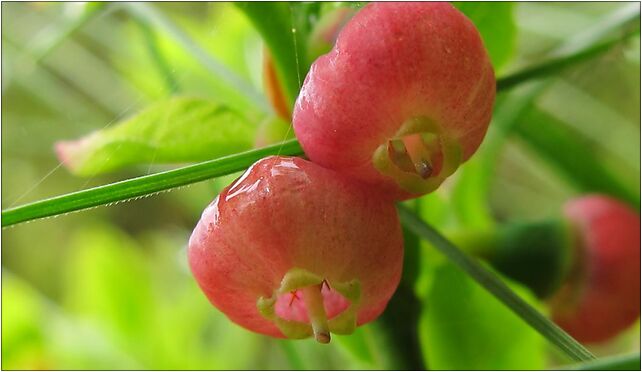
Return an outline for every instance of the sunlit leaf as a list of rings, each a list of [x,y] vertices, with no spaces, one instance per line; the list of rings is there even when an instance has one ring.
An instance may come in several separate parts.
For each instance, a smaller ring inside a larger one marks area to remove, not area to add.
[[[489,228],[495,224],[493,215],[490,210],[488,197],[497,162],[502,149],[517,122],[517,118],[529,107],[533,100],[547,84],[539,82],[524,87],[520,87],[498,96],[494,115],[484,141],[475,155],[458,170],[454,183],[452,199],[453,211],[456,215],[459,223],[470,228]]]
[[[42,305],[32,294],[30,290],[18,280],[3,274],[2,281],[2,369],[48,369],[52,367],[45,351],[45,337],[43,327],[46,320]]]
[[[12,274],[3,273],[3,289],[2,315],[3,319],[2,344],[2,369],[34,369],[38,370],[49,369],[107,369],[111,368],[122,369],[139,369],[140,365],[130,358],[123,349],[118,348],[107,340],[91,325],[72,318],[54,303],[25,282]]]
[[[114,170],[127,165],[136,164],[170,163],[200,161],[246,150],[252,147],[257,126],[248,122],[241,114],[225,106],[204,99],[180,97],[159,101],[133,117],[107,128],[92,133],[78,140],[59,142],[56,146],[59,159],[76,175],[89,176]]]
[[[152,5],[138,2],[140,3],[126,3],[123,8],[132,15],[142,21],[163,31],[173,39],[186,52],[219,80],[229,89],[228,93],[242,97],[249,103],[253,104],[263,109],[267,112],[269,108],[264,96],[260,94],[254,86],[231,70],[224,64],[207,52],[186,33]]]
[[[72,242],[74,256],[70,259],[67,274],[65,303],[72,312],[101,323],[103,330],[119,341],[131,340],[128,346],[134,350],[144,347],[145,340],[134,341],[135,336],[148,333],[154,323],[156,311],[153,306],[147,306],[153,302],[150,272],[139,246],[130,238],[115,228],[104,226],[86,227],[76,234]]]
[[[334,336],[333,342],[335,342],[343,348],[354,358],[360,362],[371,368],[376,368],[377,365],[375,355],[376,351],[373,348],[372,342],[368,338],[369,329],[362,327],[358,327],[353,334],[346,336]]]
[[[516,28],[513,18],[513,4],[508,2],[495,3],[481,2],[455,2],[454,5],[468,17],[471,19],[479,31],[490,56],[494,67],[498,72],[509,61],[513,54],[515,49],[516,35]]]
[[[293,103],[298,94],[300,86],[307,72],[309,64],[306,58],[306,40],[309,29],[309,13],[314,4],[275,2],[263,3],[245,2],[236,4],[247,16],[262,36],[275,62],[277,72],[279,79],[282,83],[289,103]]]
[[[436,270],[434,283],[425,300],[425,305],[419,325],[421,344],[431,369],[445,370],[500,369],[544,369],[544,352],[545,343],[543,338],[491,295],[451,263],[445,263]],[[518,291],[524,296],[526,291]]]
[[[399,215],[402,222],[408,229],[427,241],[453,264],[473,279],[531,327],[575,361],[584,361],[596,359],[594,355],[587,349],[522,298],[515,293],[504,281],[491,271],[486,268],[479,262],[462,251],[433,227],[427,224],[406,207],[398,206]]]

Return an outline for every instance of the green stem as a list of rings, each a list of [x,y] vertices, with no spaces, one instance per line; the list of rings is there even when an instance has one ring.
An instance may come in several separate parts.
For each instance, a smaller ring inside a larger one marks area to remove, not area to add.
[[[506,276],[528,287],[540,298],[547,298],[558,290],[570,270],[572,261],[573,243],[571,229],[565,219],[551,219],[530,222],[513,222],[486,229],[472,229],[468,228],[447,234],[451,241],[469,255],[485,260],[496,270]]]
[[[264,157],[277,154],[294,156],[302,154],[302,150],[297,140],[291,140],[259,149],[249,151],[172,170],[135,178],[55,197],[8,209],[2,211],[2,227],[8,226],[27,221],[81,210],[103,205],[137,198],[217,177],[223,176],[244,170],[257,161]]]
[[[483,267],[475,260],[469,257],[433,228],[425,223],[405,207],[399,206],[399,212],[402,223],[409,229],[422,238],[429,242],[452,262],[469,275],[544,337],[563,351],[571,358],[577,361],[585,361],[595,359],[594,355],[573,338],[527,303],[516,294],[500,279],[494,274]]]
[[[594,371],[607,370],[627,370],[631,371],[640,370],[641,366],[640,357],[640,352],[636,353],[607,357],[596,360],[572,365],[565,369],[572,370],[590,370]]]
[[[525,69],[517,73],[497,79],[497,90],[507,90],[525,81],[537,78],[542,78],[554,74],[580,62],[590,59],[609,50],[614,46],[628,39],[634,35],[639,35],[640,31],[638,28],[628,30],[622,35],[607,41],[596,44],[590,47],[577,52],[554,58],[541,64]]]

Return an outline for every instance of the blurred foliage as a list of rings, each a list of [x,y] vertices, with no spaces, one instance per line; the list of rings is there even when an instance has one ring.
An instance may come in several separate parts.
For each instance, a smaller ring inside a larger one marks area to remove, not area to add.
[[[497,73],[501,73],[503,68],[510,60],[515,50],[516,32],[513,15],[514,3],[503,2],[491,7],[481,2],[455,2],[454,5],[468,17],[471,19],[479,31],[490,56],[494,68]]]
[[[426,296],[419,327],[423,350],[430,368],[440,370],[533,369],[543,369],[545,365],[545,340],[535,331],[528,326],[511,311],[452,264],[444,263],[436,268],[430,289]],[[533,296],[523,289],[517,292],[535,303]]]
[[[190,232],[205,205],[233,179],[235,174],[132,202],[13,227],[2,232],[2,369],[254,369],[541,368],[564,362],[534,332],[426,244],[406,235],[406,266],[402,286],[383,317],[350,336],[337,336],[328,347],[310,340],[293,342],[257,336],[231,323],[206,301],[189,274],[184,251]],[[292,100],[311,61],[305,61],[305,37],[319,17],[344,3],[270,5],[273,18],[266,17],[268,5],[233,5],[225,3],[58,4],[4,2],[2,6],[2,122],[2,208],[166,169],[160,162],[189,160],[162,158],[163,150],[171,157],[178,153],[166,147],[134,154],[137,161],[125,160],[127,152],[107,150],[102,157],[121,164],[106,175],[93,169],[86,178],[76,178],[60,165],[52,147],[58,140],[80,138],[95,131],[136,137],[143,129],[178,140],[178,133],[197,137],[203,158],[238,151],[256,142],[257,136],[270,143],[293,135],[277,122],[262,93],[263,37],[278,57],[281,77],[287,82]],[[565,200],[582,192],[600,190],[627,199],[639,208],[640,170],[640,41],[639,36],[595,59],[578,64],[543,83],[521,87],[499,97],[490,132],[480,151],[437,192],[409,204],[427,221],[448,234],[460,229],[487,228],[498,222],[554,217]],[[607,18],[640,10],[637,3],[504,3],[498,6],[481,3],[456,4],[477,24],[500,77],[546,59],[557,48]],[[156,119],[143,122],[151,107],[169,108],[181,96],[193,97],[199,102],[214,102],[242,115],[238,120],[221,119],[203,108],[164,125]],[[618,354],[639,347],[639,325],[607,345],[591,346],[598,355]],[[518,293],[534,302],[532,294],[521,288]],[[255,28],[260,17],[273,23]]]
[[[127,165],[138,164],[199,161],[212,159],[233,153],[241,152],[252,148],[258,125],[251,123],[240,113],[226,106],[202,99],[176,96],[169,99],[158,101],[140,113],[125,121],[92,133],[78,140],[58,142],[56,148],[60,160],[64,162],[68,169],[78,176],[90,176],[120,168]]]

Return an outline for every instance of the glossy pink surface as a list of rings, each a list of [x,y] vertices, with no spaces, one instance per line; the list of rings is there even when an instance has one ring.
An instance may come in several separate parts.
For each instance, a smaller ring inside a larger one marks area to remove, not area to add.
[[[302,159],[272,156],[259,161],[251,167],[236,181],[222,192],[205,210],[190,239],[188,253],[191,270],[210,301],[233,321],[250,330],[277,337],[284,337],[273,323],[259,314],[256,304],[259,297],[269,298],[279,286],[285,273],[294,268],[304,269],[327,279],[330,284],[358,279],[361,284],[362,295],[357,317],[358,324],[366,323],[376,318],[383,310],[399,283],[402,267],[403,245],[400,227],[394,204],[352,180]],[[331,316],[345,303],[325,292],[326,309]],[[304,303],[297,300],[291,315],[293,319],[306,319],[296,311]]]
[[[598,342],[607,340],[633,324],[640,317],[640,274],[640,219],[639,214],[621,202],[606,196],[592,195],[569,201],[565,207],[565,214],[572,222],[577,230],[580,243],[579,251],[583,259],[580,276],[572,291],[568,292],[565,298],[557,298],[553,309],[553,317],[558,324],[581,342]]]
[[[392,178],[381,175],[372,165],[372,156],[376,148],[395,135],[403,123],[412,117],[425,116],[437,122],[442,131],[458,141],[463,149],[463,158],[467,159],[476,151],[486,132],[491,116],[495,93],[494,73],[478,31],[464,15],[447,3],[391,3],[370,3],[356,14],[341,31],[334,47],[328,54],[321,56],[311,67],[294,108],[293,123],[296,135],[309,158],[320,165],[340,171],[379,186],[397,198],[406,198],[412,196],[399,188]]]

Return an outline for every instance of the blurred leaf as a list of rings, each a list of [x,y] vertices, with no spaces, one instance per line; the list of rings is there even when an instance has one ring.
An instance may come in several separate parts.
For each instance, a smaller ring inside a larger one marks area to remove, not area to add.
[[[45,353],[45,344],[44,327],[46,318],[41,304],[31,293],[29,289],[19,281],[3,272],[2,280],[2,369],[48,369],[52,367]]]
[[[84,26],[91,20],[105,11],[106,4],[99,2],[87,2],[81,3],[67,4],[68,8],[65,14],[66,17],[58,24],[53,24],[48,27],[35,36],[27,48],[37,61],[41,61],[44,58],[69,37]]]
[[[438,190],[437,191],[417,199],[418,207],[417,213],[423,221],[432,225],[447,228],[452,222],[453,210],[452,203],[444,196],[442,191]],[[424,298],[434,282],[434,270],[438,263],[446,260],[444,256],[431,247],[430,243],[420,238],[418,255],[419,265],[419,271],[415,285],[415,293],[420,298]],[[404,229],[412,231],[408,227],[404,225]],[[420,237],[413,231],[416,237]]]
[[[353,362],[356,369],[370,369],[379,370],[397,368],[395,355],[391,352],[390,341],[379,325],[379,321],[358,327],[352,335],[333,335],[333,341],[346,353]]]
[[[306,56],[306,42],[309,29],[309,13],[315,12],[314,4],[297,3],[275,2],[258,3],[252,2],[245,2],[236,4],[247,16],[261,34],[269,49],[276,66],[277,74],[284,87],[289,103],[293,105],[309,66]]]
[[[508,2],[497,3],[475,2],[456,2],[452,3],[469,18],[475,25],[479,31],[490,56],[491,60],[496,71],[500,71],[512,57],[515,49],[516,39],[516,28],[513,17],[513,4]]]
[[[516,119],[528,108],[535,97],[541,92],[546,84],[539,82],[533,84],[529,84],[498,96],[494,115],[485,138],[476,154],[458,170],[452,192],[452,204],[454,212],[460,225],[470,228],[477,228],[484,229],[492,227],[495,223],[488,201],[488,197],[494,172],[499,156],[508,136],[516,124]]]
[[[519,128],[523,116],[530,108],[533,101],[548,85],[546,81],[536,82],[517,87],[515,85],[556,73],[570,66],[578,64],[599,56],[639,31],[628,29],[634,14],[630,9],[624,14],[620,11],[579,35],[565,42],[552,53],[554,57],[542,63],[532,66],[521,71],[498,79],[497,84],[498,91],[511,90],[507,93],[498,95],[494,116],[485,139],[476,154],[458,170],[453,191],[453,205],[460,223],[469,227],[487,228],[494,224],[493,217],[488,204],[488,196],[498,158],[508,135]],[[606,41],[601,41],[604,35],[613,32],[614,29],[625,31]],[[545,140],[547,132],[541,128],[537,129],[537,124],[533,124],[533,128],[541,139]],[[610,176],[600,182],[609,183]],[[563,148],[555,147],[560,152]],[[561,130],[554,127],[555,132]],[[588,41],[584,35],[589,35]],[[572,147],[578,147],[577,143]],[[573,140],[572,136],[567,139]]]
[[[146,364],[147,369],[252,369],[257,367],[252,357],[257,354],[265,337],[250,332],[233,323],[222,313],[212,306],[200,289],[189,271],[186,252],[177,248],[186,246],[188,231],[167,232],[160,230],[146,234],[144,239],[139,240],[146,253],[142,265],[148,265],[151,273],[150,280],[154,290],[154,301],[145,305],[149,308],[153,308],[156,315],[154,322],[155,327],[150,328],[147,336],[150,340],[145,356],[150,357]],[[153,357],[159,354],[163,357]],[[238,345],[243,345],[241,350]]]
[[[263,96],[246,80],[242,78],[232,71],[225,65],[219,61],[195,42],[182,30],[178,27],[161,12],[151,5],[138,2],[140,3],[126,3],[124,7],[131,15],[146,23],[163,31],[170,36],[187,52],[210,72],[227,85],[230,89],[230,94],[239,95],[244,98],[248,103],[260,108],[269,113],[269,105]]]
[[[152,305],[153,301],[150,272],[139,246],[127,236],[114,228],[99,225],[92,227],[86,227],[78,232],[71,243],[75,255],[69,263],[66,290],[67,297],[65,301],[71,311],[99,322],[105,332],[120,341],[130,340],[127,349],[136,350],[141,348],[150,340],[140,339],[141,335],[149,334],[154,323],[156,310]]]
[[[12,369],[56,370],[61,369],[110,369],[139,369],[140,365],[133,361],[121,350],[108,341],[90,325],[69,317],[56,305],[25,282],[3,270],[2,335],[2,370]]]
[[[167,93],[171,95],[180,90],[180,85],[175,75],[174,71],[169,64],[164,54],[160,48],[158,37],[150,25],[147,23],[137,19],[143,38],[145,47],[146,47],[149,58],[158,72],[158,76],[154,78],[157,80],[159,79],[164,82]]]
[[[497,89],[508,89],[524,81],[535,77],[539,78],[558,73],[566,68],[591,59],[602,54],[632,37],[639,35],[640,31],[635,25],[631,29],[625,30],[627,25],[623,24],[623,33],[608,40],[592,44],[583,49],[574,50],[564,53],[556,53],[555,57],[543,63],[525,69],[517,73],[498,79],[497,84]],[[565,50],[563,48],[558,50]]]
[[[353,334],[345,336],[339,335],[334,336],[333,341],[337,343],[349,353],[349,354],[360,362],[371,368],[376,368],[377,364],[375,356],[376,351],[372,349],[372,345],[369,339],[369,330],[365,327],[358,327]]]
[[[282,358],[281,360],[276,360],[272,363],[260,363],[254,367],[259,369],[312,370],[332,370],[344,368],[347,369],[358,369],[362,366],[353,356],[346,352],[336,341],[338,337],[333,334],[332,341],[328,344],[322,345],[312,338],[298,340],[282,339],[276,340],[272,338],[264,336],[259,336],[264,342],[278,348],[275,349]],[[270,352],[264,347],[263,348],[264,352]]]
[[[257,352],[259,337],[231,322],[211,305],[191,277],[177,262],[176,244],[184,244],[185,237],[182,233],[180,243],[170,235],[161,233],[149,237],[149,246],[143,246],[123,232],[107,225],[91,225],[85,227],[74,236],[72,248],[75,254],[69,262],[65,303],[79,318],[88,321],[110,340],[124,350],[140,366],[130,365],[138,369],[244,369],[252,367],[252,359],[247,357]],[[182,263],[186,266],[186,258],[181,255]],[[238,351],[238,345],[243,345],[243,351]]]
[[[452,206],[460,223],[469,228],[486,228],[494,225],[495,221],[488,202],[488,196],[490,184],[490,179],[492,176],[490,163],[485,161],[480,154],[460,167],[453,190]]]
[[[594,355],[583,346],[550,320],[544,316],[507,286],[497,275],[487,269],[476,260],[463,252],[451,242],[431,226],[427,224],[406,207],[398,206],[398,211],[402,222],[405,226],[423,239],[431,243],[433,247],[446,257],[452,263],[462,270],[524,321],[562,351],[569,357],[577,361],[582,361],[595,359]]]
[[[76,175],[90,176],[118,169],[127,165],[149,163],[169,163],[195,161],[201,161],[247,150],[252,147],[257,126],[250,123],[239,113],[225,106],[205,100],[196,98],[179,97],[157,102],[133,117],[108,128],[97,131],[79,140],[58,142],[56,146],[59,159]]]
[[[387,305],[386,309],[377,321],[390,344],[385,349],[391,351],[396,357],[394,363],[391,367],[395,369],[410,370],[425,370],[416,327],[419,320],[421,311],[422,304],[415,294],[413,283],[406,282],[402,281]],[[404,266],[408,261],[404,260]]]
[[[626,201],[633,207],[639,210],[640,206],[640,199],[638,191],[633,187],[629,187],[621,182],[616,175],[611,172],[609,168],[603,165],[600,159],[591,148],[590,144],[566,125],[548,114],[536,108],[532,108],[521,117],[515,129],[516,134],[543,157],[582,192],[600,192],[612,195]]]
[[[464,370],[543,369],[545,365],[545,343],[543,338],[500,302],[452,264],[447,262],[436,269],[435,282],[427,296],[419,324],[421,344],[430,368],[440,370]],[[527,291],[518,291],[523,297]],[[531,303],[533,297],[528,296]]]

